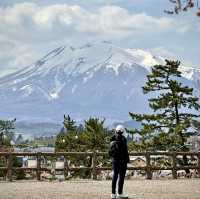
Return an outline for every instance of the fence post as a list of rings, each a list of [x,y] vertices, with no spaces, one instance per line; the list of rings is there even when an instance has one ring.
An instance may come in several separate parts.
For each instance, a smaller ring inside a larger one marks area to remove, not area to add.
[[[198,176],[200,179],[200,153],[199,151],[197,156],[198,160],[198,166],[197,164],[198,168],[197,170],[198,172]]]
[[[177,169],[176,156],[177,156],[175,151],[174,153],[173,151],[172,158],[172,166],[173,164],[172,174],[174,179],[177,179]]]
[[[11,152],[8,156],[7,163],[7,179],[10,181],[12,181],[12,173],[13,161],[13,157]]]
[[[40,173],[41,165],[41,154],[39,151],[37,154],[37,171],[36,169],[37,180],[40,181],[41,179]]]
[[[68,176],[69,172],[68,158],[68,156],[64,156],[64,173],[65,181]]]
[[[146,154],[146,179],[152,179],[151,165],[150,159],[151,161],[150,157],[150,153],[148,151]]]
[[[97,179],[97,173],[96,169],[97,161],[97,155],[96,151],[93,151],[92,164],[92,179],[95,180]]]

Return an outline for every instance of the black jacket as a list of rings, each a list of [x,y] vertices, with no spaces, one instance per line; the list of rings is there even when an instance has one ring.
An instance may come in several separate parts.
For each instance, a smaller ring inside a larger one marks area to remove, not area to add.
[[[112,159],[115,161],[122,161],[127,163],[131,161],[130,160],[128,152],[127,141],[125,137],[125,136],[117,134],[116,134],[112,136],[110,140],[110,142],[115,141],[117,141],[119,143],[119,147],[120,151],[119,156],[118,156]]]

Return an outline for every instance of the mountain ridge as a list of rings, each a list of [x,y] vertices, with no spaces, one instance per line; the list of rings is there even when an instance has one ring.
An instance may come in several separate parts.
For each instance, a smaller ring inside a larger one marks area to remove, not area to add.
[[[111,120],[127,120],[129,111],[141,112],[148,111],[147,104],[147,96],[144,96],[141,88],[145,83],[147,75],[152,65],[161,63],[165,60],[161,57],[155,57],[149,52],[139,49],[123,49],[115,46],[107,42],[100,42],[102,43],[88,44],[77,48],[73,47],[61,46],[51,51],[33,64],[19,71],[0,79],[0,106],[4,108],[0,115],[2,117],[17,117],[30,120],[37,117],[39,120],[54,119],[60,120],[64,113],[71,114],[75,118],[81,120],[91,116],[105,117]],[[199,89],[200,81],[200,70],[181,66],[180,68],[184,71],[184,81]]]

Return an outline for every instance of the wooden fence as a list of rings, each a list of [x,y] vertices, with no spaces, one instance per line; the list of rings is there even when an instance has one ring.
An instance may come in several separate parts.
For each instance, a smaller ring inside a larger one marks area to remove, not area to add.
[[[51,172],[50,168],[41,167],[41,157],[63,157],[68,160],[70,156],[88,156],[92,157],[92,167],[70,167],[66,164],[63,169],[59,169],[65,172],[65,175],[69,171],[90,170],[92,174],[92,179],[97,179],[97,172],[105,170],[111,170],[111,167],[98,167],[97,162],[98,156],[108,157],[107,152],[70,152],[48,153],[41,153],[19,152],[0,152],[0,157],[4,157],[6,161],[6,165],[4,167],[0,167],[0,171],[5,171],[7,180],[12,181],[13,174],[12,176],[13,171],[21,170],[28,171],[36,171],[37,180],[41,180],[41,172],[46,171]],[[177,171],[180,170],[192,169],[198,172],[198,177],[200,177],[200,152],[195,152],[197,153],[191,152],[131,152],[130,155],[132,157],[145,157],[146,161],[145,160],[146,166],[128,167],[128,170],[138,170],[146,172],[146,179],[152,179],[152,174],[154,171],[165,170],[171,170],[173,178],[177,180]],[[36,157],[37,163],[36,168],[22,167],[13,167],[13,157]],[[151,163],[153,159],[159,158],[160,157],[166,157],[171,159],[172,164],[169,166],[157,166]],[[195,165],[178,165],[178,158],[185,156],[190,157],[195,157],[196,163]]]

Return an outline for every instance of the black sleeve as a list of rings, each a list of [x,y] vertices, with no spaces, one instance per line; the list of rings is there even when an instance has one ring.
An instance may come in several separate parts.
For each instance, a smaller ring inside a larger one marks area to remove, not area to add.
[[[115,135],[114,135],[110,138],[110,142],[108,152],[109,157],[112,158],[111,144],[112,141],[115,141]]]
[[[110,142],[117,140],[115,139],[115,135],[114,135],[110,138]]]
[[[128,163],[130,163],[130,159],[128,151],[127,140],[124,136],[125,140],[125,147],[126,159]]]

